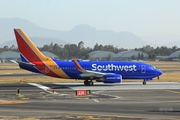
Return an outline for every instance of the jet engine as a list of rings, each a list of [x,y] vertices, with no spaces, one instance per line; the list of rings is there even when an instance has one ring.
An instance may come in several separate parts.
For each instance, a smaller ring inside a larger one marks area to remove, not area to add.
[[[107,83],[120,83],[122,80],[122,76],[118,74],[107,74],[109,75],[104,75],[104,81],[102,82]]]

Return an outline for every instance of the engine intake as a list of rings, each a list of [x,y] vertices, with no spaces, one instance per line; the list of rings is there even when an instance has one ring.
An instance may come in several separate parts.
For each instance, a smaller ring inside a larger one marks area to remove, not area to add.
[[[105,75],[104,78],[104,83],[120,83],[122,80],[122,76],[118,74],[108,74],[110,75]]]

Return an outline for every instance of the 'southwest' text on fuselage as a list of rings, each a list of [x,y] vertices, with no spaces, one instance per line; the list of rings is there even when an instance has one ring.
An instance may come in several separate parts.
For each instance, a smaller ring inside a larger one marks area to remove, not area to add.
[[[118,65],[110,64],[104,65],[92,64],[92,70],[95,71],[137,71],[136,66],[137,65]]]

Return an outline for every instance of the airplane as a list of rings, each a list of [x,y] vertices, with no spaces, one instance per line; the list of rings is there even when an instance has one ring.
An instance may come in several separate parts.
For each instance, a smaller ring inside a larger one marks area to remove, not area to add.
[[[143,81],[143,85],[146,85],[146,81],[151,80],[156,77],[159,77],[162,73],[162,71],[149,64],[143,63],[144,62],[122,61],[80,61],[74,58],[72,61],[65,61],[57,59],[43,55],[30,39],[21,29],[14,29],[14,31],[20,54],[21,61],[16,61],[19,65],[20,68],[45,75],[53,77],[69,79],[73,79],[84,80],[84,85],[89,86],[95,85],[94,84],[93,80],[96,80],[97,82],[112,83],[121,83],[123,79],[142,79]]]

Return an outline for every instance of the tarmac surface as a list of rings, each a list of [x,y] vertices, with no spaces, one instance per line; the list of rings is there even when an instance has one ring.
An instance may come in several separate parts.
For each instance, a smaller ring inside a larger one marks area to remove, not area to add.
[[[147,85],[144,85],[140,82],[128,82],[130,83],[113,84],[109,84],[97,83],[93,86],[85,86],[81,83],[44,83],[40,84],[34,83],[8,84],[0,84],[0,116],[10,116],[29,117],[45,119],[66,119],[71,120],[70,115],[73,120],[73,116],[93,116],[100,119],[110,118],[114,120],[118,119],[125,120],[176,120],[180,119],[180,82],[147,82]],[[76,96],[76,90],[86,90],[90,91],[88,95],[84,96]]]

